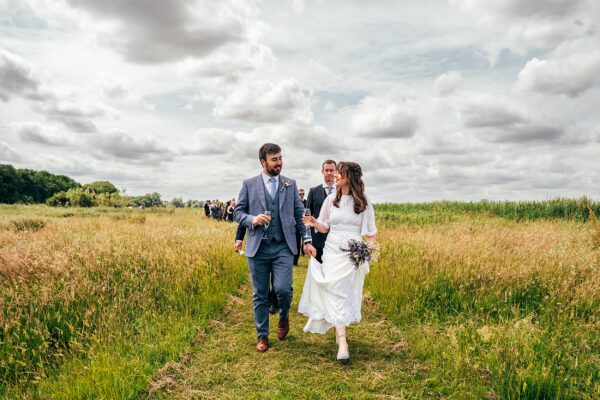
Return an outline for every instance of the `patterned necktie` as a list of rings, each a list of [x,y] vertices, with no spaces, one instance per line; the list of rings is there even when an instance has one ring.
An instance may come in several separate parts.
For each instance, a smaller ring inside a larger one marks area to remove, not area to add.
[[[327,195],[333,194],[332,193],[333,187],[327,187]]]
[[[274,177],[270,177],[268,181],[270,185],[269,186],[269,193],[272,199],[274,199],[275,195],[275,189],[276,191],[275,183],[276,185],[276,180]]]

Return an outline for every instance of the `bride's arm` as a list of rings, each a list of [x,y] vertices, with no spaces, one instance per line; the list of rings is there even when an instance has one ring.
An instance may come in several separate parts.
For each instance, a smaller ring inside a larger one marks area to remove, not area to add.
[[[306,216],[305,215],[304,220],[305,225],[314,228],[317,232],[322,233],[328,233],[330,228],[321,223],[316,219],[312,216]]]
[[[367,242],[369,245],[370,246],[374,246],[375,244],[376,235],[371,235],[373,236],[367,236]]]

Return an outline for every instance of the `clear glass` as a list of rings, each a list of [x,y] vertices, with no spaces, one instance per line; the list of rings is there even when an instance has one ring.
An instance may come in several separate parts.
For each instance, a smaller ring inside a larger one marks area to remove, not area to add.
[[[267,223],[263,226],[265,226],[263,238],[264,239],[268,237],[268,233],[269,223]],[[264,214],[265,215],[269,218],[269,222],[270,222],[271,216],[271,211],[265,209]]]
[[[312,239],[311,230],[311,228],[307,226],[306,225],[305,233],[303,237],[304,239],[304,241],[311,239]],[[306,217],[312,216],[311,211],[309,208],[305,208],[304,211],[304,216],[308,216]]]

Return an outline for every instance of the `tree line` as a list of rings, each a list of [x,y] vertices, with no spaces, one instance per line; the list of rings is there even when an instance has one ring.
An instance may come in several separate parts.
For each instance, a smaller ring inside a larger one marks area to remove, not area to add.
[[[44,171],[39,171],[28,169],[17,169],[8,164],[0,164],[0,203],[11,204],[39,204],[43,203],[53,206],[69,206],[90,207],[97,206],[120,207],[162,207],[170,203],[162,200],[161,195],[156,192],[138,196],[127,196],[124,191],[119,191],[115,185],[108,181],[98,181],[82,185],[71,178],[63,175],[57,175]],[[200,202],[189,200],[185,203],[179,198],[175,198],[173,202],[175,207],[201,207]]]

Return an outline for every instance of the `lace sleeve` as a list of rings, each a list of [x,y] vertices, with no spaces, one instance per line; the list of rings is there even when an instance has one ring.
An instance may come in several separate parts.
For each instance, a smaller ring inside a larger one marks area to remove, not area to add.
[[[333,195],[329,195],[325,200],[322,205],[317,221],[322,224],[328,229],[329,229],[330,210],[332,202],[332,199]]]
[[[362,220],[361,232],[361,236],[373,236],[377,233],[377,229],[375,223],[375,216],[374,209],[372,204],[369,199],[366,209],[363,213]]]

